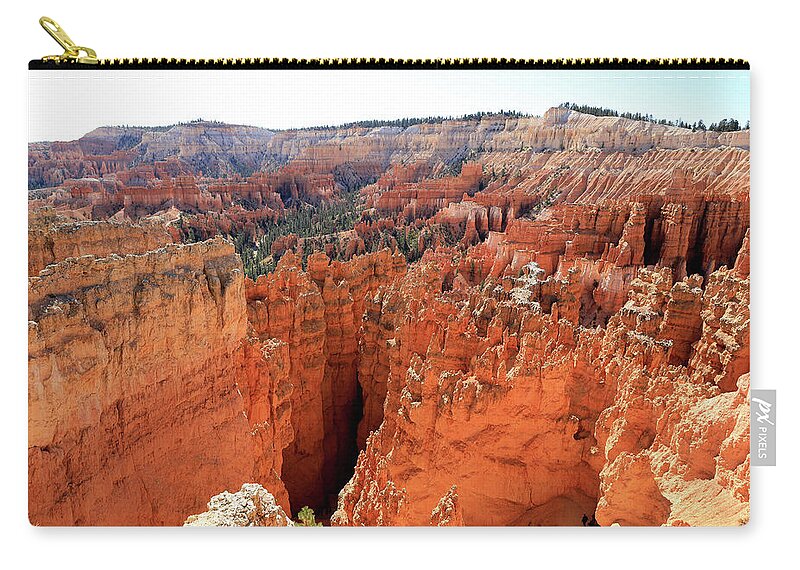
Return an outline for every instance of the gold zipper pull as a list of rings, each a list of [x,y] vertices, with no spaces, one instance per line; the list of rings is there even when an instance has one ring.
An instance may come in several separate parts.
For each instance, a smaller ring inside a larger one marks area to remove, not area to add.
[[[48,17],[41,17],[38,22],[48,33],[64,50],[63,55],[54,55],[42,57],[43,61],[74,62],[74,63],[95,64],[99,63],[96,53],[93,49],[76,45],[66,33],[61,26],[52,19]]]

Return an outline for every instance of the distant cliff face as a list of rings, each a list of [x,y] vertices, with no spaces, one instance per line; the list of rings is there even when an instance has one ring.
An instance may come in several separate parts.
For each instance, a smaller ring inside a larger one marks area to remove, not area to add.
[[[675,149],[691,147],[706,148],[725,146],[749,149],[749,130],[730,133],[692,132],[686,129],[611,117],[597,117],[555,107],[540,118],[485,117],[479,120],[453,120],[407,127],[359,127],[274,131],[252,127],[203,122],[178,125],[164,129],[102,127],[73,142],[32,143],[29,147],[29,177],[34,187],[53,186],[69,178],[95,177],[132,167],[135,163],[151,163],[173,159],[183,162],[200,174],[216,177],[268,170],[290,162],[297,162],[316,172],[331,172],[337,166],[349,163],[377,167],[382,171],[391,163],[406,162],[409,158],[448,162],[467,152],[509,152],[525,148],[538,152],[596,148],[608,151],[641,152],[654,148]]]
[[[497,117],[396,127],[272,131],[212,123],[195,123],[163,129],[99,128],[76,142],[30,144],[29,251],[29,507],[34,524],[180,524],[191,515],[191,524],[283,524],[306,504],[338,525],[578,525],[585,513],[602,525],[738,525],[749,517],[749,132],[713,133],[553,109],[540,118]],[[272,271],[255,279],[244,278],[242,256],[275,227],[283,232],[262,252]]]
[[[401,127],[360,127],[273,131],[249,127],[202,122],[155,129],[102,127],[73,142],[34,143],[29,146],[29,187],[46,189],[31,194],[37,207],[47,206],[92,219],[119,217],[136,220],[176,207],[194,238],[207,238],[220,233],[259,236],[288,209],[303,203],[316,205],[337,200],[343,192],[360,188],[367,208],[373,208],[380,218],[400,221],[428,220],[439,211],[469,199],[486,207],[475,222],[481,239],[487,230],[504,229],[507,221],[525,215],[545,202],[575,200],[580,193],[587,202],[613,196],[613,189],[631,196],[639,184],[644,192],[689,189],[716,184],[724,194],[747,193],[749,176],[739,177],[738,188],[729,188],[726,181],[736,174],[722,170],[732,162],[745,170],[750,131],[723,133],[690,130],[612,117],[596,117],[558,108],[537,117],[486,116],[478,120],[454,120]],[[467,209],[455,207],[463,224]],[[358,237],[369,241],[369,230]],[[473,234],[465,242],[477,242]],[[357,243],[348,250],[360,251]],[[701,179],[695,169],[705,172]]]

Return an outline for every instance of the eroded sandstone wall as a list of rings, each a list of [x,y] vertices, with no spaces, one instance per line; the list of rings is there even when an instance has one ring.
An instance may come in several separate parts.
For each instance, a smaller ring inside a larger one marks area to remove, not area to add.
[[[268,171],[292,162],[307,172],[329,174],[344,166],[360,178],[379,177],[392,164],[442,161],[448,163],[467,156],[471,152],[513,152],[521,149],[539,153],[543,151],[580,151],[591,148],[628,153],[641,153],[654,148],[670,149],[727,147],[749,149],[749,131],[727,132],[692,132],[686,129],[612,117],[599,117],[553,107],[541,117],[505,117],[496,115],[474,120],[454,120],[400,127],[351,127],[292,130],[277,132],[252,127],[204,122],[171,126],[166,129],[147,129],[107,127],[98,128],[76,141],[32,143],[29,147],[29,179],[32,187],[56,186],[71,178],[99,177],[131,168],[135,159],[150,163],[174,159],[207,176],[234,176],[242,172]]]
[[[189,245],[172,245],[139,255],[69,258],[49,267],[29,279],[29,517],[35,525],[137,525],[180,524],[189,513],[200,511],[208,497],[249,480],[267,485],[288,512],[288,499],[280,479],[283,448],[292,440],[288,346],[279,342],[264,343],[248,338],[244,282],[240,260],[229,243],[220,239]]]
[[[404,257],[384,251],[357,257],[346,263],[332,262],[323,254],[313,254],[308,259],[306,272],[302,269],[300,259],[290,252],[283,256],[275,272],[258,278],[256,282],[247,280],[246,291],[249,319],[259,339],[278,339],[288,345],[290,373],[294,387],[292,398],[292,423],[296,437],[284,452],[283,477],[294,507],[309,505],[316,509],[326,509],[351,473],[356,453],[356,431],[362,412],[362,400],[357,374],[362,317],[369,297],[376,289],[401,277],[406,269]]]

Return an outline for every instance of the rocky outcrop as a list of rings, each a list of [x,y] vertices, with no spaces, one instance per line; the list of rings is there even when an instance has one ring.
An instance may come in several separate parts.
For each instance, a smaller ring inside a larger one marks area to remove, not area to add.
[[[464,526],[463,518],[458,500],[457,488],[454,484],[441,499],[431,513],[431,518],[430,522],[431,526]]]
[[[192,123],[176,125],[165,130],[154,130],[143,133],[141,142],[133,148],[138,151],[144,162],[152,162],[174,157],[189,165],[195,170],[207,176],[220,177],[224,174],[233,175],[243,171],[253,172],[258,169],[264,153],[268,151],[268,142],[274,136],[274,132],[261,128],[241,125],[233,125],[214,122],[197,121]]]
[[[600,449],[604,449],[605,463],[600,471],[601,489],[596,518],[602,524],[734,525],[746,523],[749,517],[749,375],[745,373],[749,326],[749,276],[736,275],[724,268],[712,274],[701,296],[698,282],[677,284],[667,293],[668,283],[658,285],[662,276],[643,271],[619,317],[612,317],[605,337],[626,338],[626,351],[613,359],[618,380],[613,404],[600,414],[595,432]],[[676,304],[694,307],[684,313],[703,315],[702,329],[685,358],[675,359],[674,349],[686,354],[683,337],[688,328],[671,326],[669,317]],[[719,321],[706,319],[720,306],[726,310],[739,331],[723,346],[716,345],[723,335],[711,339]],[[670,366],[666,363],[680,362],[681,366]],[[720,296],[731,300],[721,304]]]
[[[389,520],[393,524],[428,524],[432,511],[449,488],[456,483],[465,525],[545,524],[550,503],[557,501],[565,523],[571,513],[593,506],[592,474],[586,462],[591,446],[590,438],[574,439],[573,435],[590,428],[591,406],[603,406],[606,388],[601,382],[587,382],[588,371],[573,374],[574,367],[591,371],[592,351],[569,351],[579,338],[569,339],[569,327],[536,309],[534,299],[499,287],[487,296],[455,289],[443,296],[441,275],[454,263],[442,257],[426,256],[404,283],[415,289],[401,292],[407,304],[395,332],[395,342],[388,345],[390,366],[383,424],[369,439],[359,459],[353,479],[341,493],[334,524],[377,524]],[[378,485],[361,486],[363,481],[378,481]],[[559,349],[555,338],[566,344]]]
[[[104,257],[111,254],[124,255],[145,252],[159,248],[173,241],[172,237],[162,225],[137,225],[126,223],[85,221],[76,222],[42,219],[30,221],[28,232],[28,275],[33,276],[46,266],[63,260],[70,257],[76,258],[85,255]]]
[[[471,120],[452,120],[401,127],[344,127],[275,132],[254,127],[199,122],[155,129],[102,127],[73,142],[32,143],[29,147],[29,184],[34,188],[59,185],[69,178],[99,177],[130,168],[136,162],[153,163],[175,159],[195,173],[216,178],[251,174],[257,171],[272,171],[290,162],[308,172],[337,175],[340,182],[374,180],[386,172],[390,165],[399,165],[385,180],[404,184],[442,173],[444,165],[457,165],[477,154],[540,153],[544,151],[583,151],[588,149],[635,154],[655,148],[670,149],[734,147],[749,150],[749,130],[730,133],[692,132],[686,129],[611,117],[597,117],[554,107],[542,117],[510,117],[491,115]]]
[[[686,386],[684,378],[655,378],[605,412],[600,421],[600,444],[605,448],[606,462],[601,471],[601,495],[597,507],[597,519],[600,524],[694,526],[725,526],[746,524],[749,519],[749,374],[740,378],[737,392],[720,394],[701,385]],[[657,393],[664,403],[652,399]],[[635,380],[641,385],[646,381],[640,377]]]
[[[289,371],[294,387],[291,399],[293,411],[291,423],[296,436],[285,452],[284,469],[289,492],[295,505],[319,505],[325,503],[322,476],[324,428],[323,422],[322,385],[325,369],[325,321],[324,304],[318,288],[300,268],[299,263],[290,253],[282,258],[276,271],[268,276],[261,276],[255,284],[246,280],[246,290],[248,318],[258,338],[265,339],[274,338],[286,343],[289,349]]]
[[[90,134],[76,141],[66,142],[38,142],[29,144],[28,176],[29,188],[53,187],[63,183],[67,180],[88,177],[99,177],[109,173],[124,169],[131,165],[136,155],[134,151],[125,148],[124,135],[109,137],[98,145],[96,139],[90,141],[84,139],[93,139]]]
[[[719,146],[728,146],[749,149],[749,131],[728,132],[698,131],[693,133],[687,129],[613,117],[597,117],[562,108],[550,108],[542,118],[540,127],[528,141],[531,147],[577,149],[589,147],[596,148],[608,148],[629,152],[635,152],[657,147],[671,149],[693,147],[705,148]]]
[[[243,276],[240,261],[229,244],[219,239],[191,245],[172,245],[140,255],[71,258],[52,265],[29,279],[29,512],[31,523],[43,525],[141,525],[180,524],[188,513],[200,511],[205,496],[254,480],[269,486],[287,511],[289,501],[280,479],[283,448],[291,442],[289,360],[285,343],[264,343],[248,338]]]
[[[144,167],[138,167],[131,170],[123,170],[101,180],[93,178],[74,179],[67,180],[64,184],[74,205],[90,207],[95,218],[102,219],[113,216],[121,211],[130,219],[138,219],[159,211],[174,207],[187,212],[220,212],[245,206],[250,211],[272,213],[283,212],[284,204],[278,191],[283,189],[282,183],[270,180],[266,175],[255,175],[246,180],[220,181],[216,179],[204,179],[185,172],[178,172],[162,177],[156,177],[150,172],[145,176],[139,176]],[[315,189],[330,198],[333,188],[333,180],[319,181],[322,188],[308,188],[308,198],[316,196],[312,193]],[[306,186],[302,182],[292,181],[288,192],[294,192],[297,201],[298,186],[305,190]]]
[[[706,380],[713,381],[723,392],[731,392],[735,390],[740,376],[749,372],[750,352],[749,275],[744,278],[734,270],[723,269],[711,275],[705,290],[701,314],[702,327],[697,344],[691,358],[691,366],[701,372]]]
[[[245,483],[238,492],[232,493],[225,491],[211,498],[208,504],[208,511],[195,515],[189,516],[183,526],[218,527],[240,527],[257,526],[276,527],[295,526],[292,521],[277,503],[273,495],[258,484]]]
[[[402,183],[413,182],[432,173],[431,164],[439,161],[452,164],[469,157],[471,153],[496,153],[562,151],[597,149],[610,152],[641,153],[654,148],[673,149],[733,147],[749,149],[749,130],[732,133],[702,132],[693,133],[686,129],[611,117],[597,117],[563,109],[548,110],[543,117],[507,117],[499,115],[489,115],[473,120],[452,120],[401,127],[350,127],[335,129],[312,129],[277,133],[268,141],[269,155],[287,161],[311,162],[318,171],[331,171],[337,166],[348,163],[383,165],[397,165],[388,177]]]
[[[452,203],[461,201],[463,197],[474,194],[478,189],[483,172],[480,164],[468,163],[463,165],[459,175],[440,178],[427,179],[417,182],[400,182],[394,177],[379,179],[374,186],[368,186],[361,190],[367,197],[366,207],[375,209],[382,212],[395,213],[406,219],[426,218]]]

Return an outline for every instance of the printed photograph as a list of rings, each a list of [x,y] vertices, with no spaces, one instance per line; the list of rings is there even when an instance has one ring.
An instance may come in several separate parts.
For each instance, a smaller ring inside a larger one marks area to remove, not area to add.
[[[750,76],[745,70],[335,69],[84,70],[64,68],[28,72],[28,516],[36,526],[741,526],[750,518]]]

